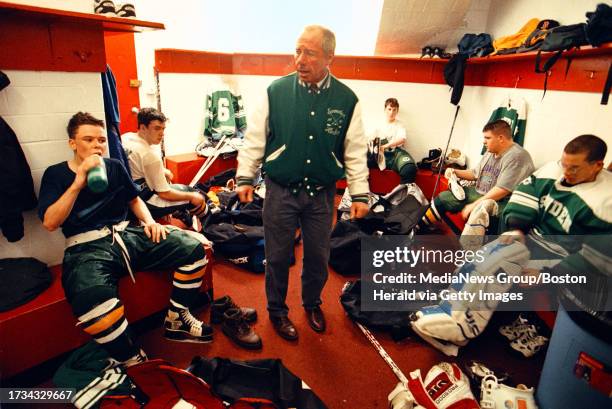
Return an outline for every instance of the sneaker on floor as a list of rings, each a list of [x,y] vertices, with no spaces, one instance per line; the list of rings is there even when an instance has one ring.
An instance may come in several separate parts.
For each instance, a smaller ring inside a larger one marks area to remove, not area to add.
[[[531,330],[537,332],[537,331],[534,325],[530,323],[528,319],[519,314],[519,316],[511,323],[507,325],[500,326],[499,329],[500,334],[507,338],[509,341],[513,341]]]
[[[548,338],[538,334],[534,326],[533,330],[528,331],[510,343],[511,348],[516,351],[521,353],[524,357],[529,358],[533,356],[539,352],[548,342]]]
[[[194,317],[187,308],[182,308],[172,305],[168,310],[164,323],[165,329],[164,337],[170,340],[182,342],[205,343],[211,342],[213,338],[213,331],[211,327]]]
[[[117,15],[116,9],[115,5],[112,0],[95,0],[93,5],[95,14],[99,14],[104,15],[116,17]]]

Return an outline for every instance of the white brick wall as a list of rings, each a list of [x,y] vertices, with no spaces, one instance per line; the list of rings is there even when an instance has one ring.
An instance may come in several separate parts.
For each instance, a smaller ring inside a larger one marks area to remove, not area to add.
[[[104,109],[100,73],[85,73],[22,71],[10,71],[4,71],[11,80],[11,84],[0,93],[0,114],[16,133],[32,172],[36,193],[38,194],[43,173],[48,166],[72,158],[72,153],[67,144],[66,126],[69,118],[77,111],[87,111],[99,118],[104,118]],[[24,214],[25,237],[17,243],[10,243],[0,234],[0,258],[15,257],[34,257],[50,265],[60,264],[63,256],[64,238],[59,230],[51,233],[44,229],[34,210]]]
[[[604,139],[609,146],[606,165],[612,160],[612,105],[600,105],[600,93],[549,91],[541,101],[542,90],[516,89],[466,86],[464,90],[460,108],[450,147],[462,149],[468,156],[469,165],[474,166],[479,160],[483,140],[481,130],[495,108],[508,96],[524,98],[527,103],[527,125],[525,141],[525,148],[530,152],[537,167],[560,157],[563,146],[573,138],[584,133],[592,133]],[[445,148],[456,106],[450,105],[450,89],[446,85],[352,80],[343,80],[358,96],[361,104],[365,129],[368,133],[384,120],[384,100],[389,97],[396,97],[400,104],[399,117],[407,127],[409,150],[416,161],[427,155],[427,150],[436,147]],[[228,86],[242,95],[248,119],[265,95],[265,88],[276,78],[271,76],[226,75],[208,74],[175,74],[163,73],[159,75],[162,109],[169,118],[164,141],[167,155],[172,155],[193,152],[194,148],[202,138],[204,118],[204,103],[206,93],[222,86]]]

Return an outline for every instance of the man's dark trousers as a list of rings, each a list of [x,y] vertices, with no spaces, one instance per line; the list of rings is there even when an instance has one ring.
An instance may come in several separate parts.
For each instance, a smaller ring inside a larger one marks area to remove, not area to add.
[[[265,284],[269,316],[288,316],[288,308],[286,301],[289,275],[290,257],[294,249],[294,240],[297,227],[301,227],[304,248],[303,267],[301,279],[302,285],[302,304],[307,310],[321,305],[320,295],[328,277],[329,242],[332,227],[335,192],[335,185],[329,186],[311,195],[305,185],[300,188],[293,189],[279,185],[266,177],[266,194],[263,211],[266,265]]]

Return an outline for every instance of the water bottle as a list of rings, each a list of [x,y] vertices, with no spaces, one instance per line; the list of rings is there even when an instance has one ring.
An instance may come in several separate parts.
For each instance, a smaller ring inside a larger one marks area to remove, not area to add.
[[[105,164],[103,159],[101,157],[100,165],[92,168],[88,171],[87,178],[87,183],[90,190],[95,193],[102,193],[107,189],[108,185],[108,181],[106,169]]]

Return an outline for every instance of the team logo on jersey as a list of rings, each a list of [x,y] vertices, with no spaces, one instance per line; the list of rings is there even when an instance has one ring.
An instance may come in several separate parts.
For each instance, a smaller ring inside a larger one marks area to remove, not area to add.
[[[568,234],[572,224],[572,218],[568,209],[563,203],[553,198],[549,195],[545,195],[540,201],[539,206],[546,212],[553,216],[559,224],[562,229]]]
[[[342,110],[338,109],[328,108],[327,113],[327,117],[325,127],[325,132],[331,135],[335,136],[339,135],[342,128],[344,126],[344,122],[346,118],[346,114]]]

